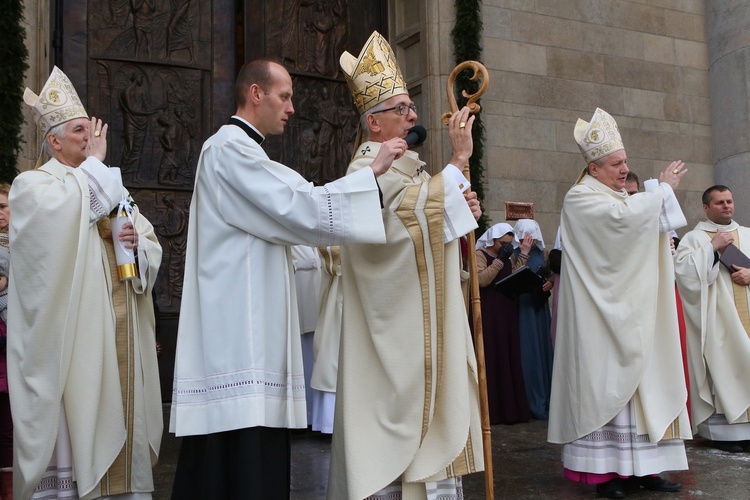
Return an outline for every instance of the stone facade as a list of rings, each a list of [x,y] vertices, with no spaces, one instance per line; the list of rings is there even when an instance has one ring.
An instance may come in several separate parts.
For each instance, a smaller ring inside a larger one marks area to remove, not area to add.
[[[490,74],[490,89],[482,99],[483,119],[487,130],[485,208],[493,223],[505,220],[504,201],[532,201],[547,244],[553,243],[564,195],[585,165],[573,139],[573,126],[578,118],[589,119],[597,106],[603,108],[617,119],[629,157],[629,166],[644,180],[655,176],[673,159],[683,159],[690,169],[677,194],[691,226],[703,217],[700,199],[702,191],[717,180],[738,190],[750,183],[745,166],[750,154],[748,79],[750,64],[750,8],[742,0],[557,0],[553,2],[517,0],[485,0],[482,7],[485,64]],[[389,35],[430,138],[420,151],[435,170],[450,158],[450,142],[439,117],[447,108],[445,84],[454,62],[450,33],[455,20],[454,0],[389,0]],[[27,85],[38,91],[50,71],[50,1],[26,0],[26,25],[30,55]],[[32,167],[37,158],[39,138],[30,124],[25,131],[26,144],[20,163],[21,170]],[[738,197],[738,221],[750,224],[750,204]]]
[[[723,0],[716,2],[706,2],[706,22],[708,38],[708,55],[711,107],[713,124],[712,131],[716,182],[733,188],[736,207],[735,218],[746,226],[750,221],[750,202],[742,194],[747,193],[750,186],[750,176],[747,172],[750,164],[750,28],[750,3],[740,0]]]
[[[494,223],[504,220],[504,201],[532,201],[548,247],[553,244],[564,196],[585,165],[572,136],[576,119],[589,120],[597,106],[609,112],[617,120],[629,158],[629,167],[643,180],[656,176],[673,160],[682,159],[690,168],[677,194],[691,226],[703,216],[699,196],[714,180],[711,132],[711,115],[704,1],[638,1],[572,0],[549,2],[491,0],[484,2],[484,61],[491,75],[491,89],[483,100],[488,137],[486,149],[486,208]]]

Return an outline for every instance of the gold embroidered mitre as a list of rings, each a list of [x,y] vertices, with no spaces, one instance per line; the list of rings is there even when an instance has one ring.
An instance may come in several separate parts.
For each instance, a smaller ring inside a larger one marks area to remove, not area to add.
[[[345,51],[340,58],[340,64],[360,115],[380,102],[397,95],[408,93],[403,77],[391,47],[383,36],[374,30],[362,49],[358,58]]]
[[[71,81],[56,65],[53,70],[39,95],[26,88],[23,96],[25,103],[31,107],[34,120],[44,135],[53,127],[77,118],[89,118]]]
[[[612,116],[598,107],[589,123],[579,118],[576,124],[574,131],[574,137],[583,156],[587,165],[592,162],[624,148],[617,124]]]

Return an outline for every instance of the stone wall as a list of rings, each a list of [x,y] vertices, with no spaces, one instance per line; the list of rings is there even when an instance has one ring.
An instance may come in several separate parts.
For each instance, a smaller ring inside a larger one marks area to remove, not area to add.
[[[494,223],[504,221],[504,201],[532,201],[547,244],[553,244],[564,196],[585,165],[572,136],[576,119],[589,120],[597,106],[609,112],[617,120],[629,158],[629,167],[643,180],[657,176],[672,160],[683,159],[690,169],[677,193],[691,228],[703,215],[699,196],[714,180],[708,64],[704,0],[568,0],[552,1],[486,0],[483,7],[484,31],[484,61],[491,75],[491,88],[482,100],[488,139],[486,151],[487,171],[485,208]]]

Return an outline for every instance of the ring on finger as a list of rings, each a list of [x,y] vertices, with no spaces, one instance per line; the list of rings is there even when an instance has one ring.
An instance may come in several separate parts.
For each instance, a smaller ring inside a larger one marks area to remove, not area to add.
[[[100,137],[101,133],[101,131],[100,130],[96,130],[94,134],[95,137]]]
[[[462,129],[466,127],[466,122],[460,122],[458,127]]]

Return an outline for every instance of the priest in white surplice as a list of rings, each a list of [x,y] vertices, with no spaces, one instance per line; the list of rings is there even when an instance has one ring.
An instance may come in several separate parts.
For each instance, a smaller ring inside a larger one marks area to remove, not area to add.
[[[387,245],[354,245],[342,248],[343,317],[328,498],[332,500],[372,498],[455,498],[462,493],[460,476],[483,468],[476,365],[460,283],[461,258],[458,238],[476,228],[475,218],[481,213],[474,193],[468,203],[459,187],[461,174],[453,165],[464,167],[472,153],[471,128],[473,121],[466,108],[452,116],[449,131],[454,151],[450,166],[431,178],[416,153],[409,151],[378,179],[383,195],[382,219],[386,229]],[[369,140],[358,145],[347,176],[353,176],[368,168],[388,141],[404,137],[417,120],[416,107],[411,100],[390,46],[381,35],[374,31],[357,58],[346,52],[341,57],[341,65],[362,117],[360,122]]]
[[[674,290],[674,274],[668,231],[687,224],[673,192],[686,170],[683,162],[675,161],[660,176],[660,182],[650,191],[629,196],[624,189],[628,169],[627,156],[614,118],[599,108],[589,123],[579,119],[573,135],[588,165],[564,199],[561,217],[561,235],[564,242],[548,437],[550,442],[563,444],[563,463],[567,479],[597,485],[597,493],[608,498],[624,498],[623,477],[634,476],[632,482],[651,490],[676,491],[681,486],[654,475],[664,471],[688,468],[683,439],[690,437]]]
[[[14,181],[8,197],[14,213],[10,224],[11,269],[8,328],[8,367],[15,442],[14,498],[114,498],[149,499],[153,490],[152,467],[158,456],[163,426],[163,419],[156,352],[152,292],[162,253],[151,223],[135,209],[124,230],[117,235],[111,234],[109,214],[127,195],[118,169],[105,166],[107,125],[87,116],[70,80],[56,67],[39,96],[27,89],[24,97],[45,137],[43,149],[52,158],[41,167],[20,174]],[[114,244],[136,249],[139,274],[129,281],[119,280]]]
[[[731,243],[750,256],[750,230],[734,221],[734,199],[729,187],[717,185],[709,188],[704,192],[702,201],[707,220],[701,222],[680,241],[675,258],[676,277],[683,304],[687,329],[693,432],[713,441],[717,448],[730,452],[750,452],[750,317],[748,305],[750,301],[750,269],[742,268],[730,270],[720,263],[719,256]]]
[[[407,149],[404,140],[390,142],[370,168],[317,188],[292,169],[269,159],[261,145],[266,135],[282,133],[293,111],[291,77],[280,64],[258,59],[242,66],[235,87],[237,114],[204,144],[198,164],[195,188],[191,205],[183,293],[177,343],[170,431],[183,438],[173,492],[173,498],[281,498],[289,495],[289,429],[307,427],[300,331],[290,245],[326,246],[353,243],[385,243],[385,234],[380,213],[380,198],[376,177]]]

